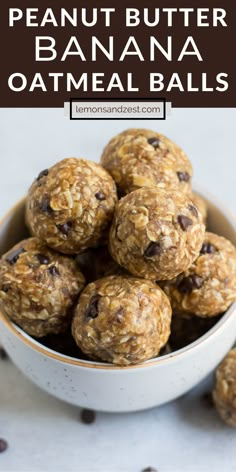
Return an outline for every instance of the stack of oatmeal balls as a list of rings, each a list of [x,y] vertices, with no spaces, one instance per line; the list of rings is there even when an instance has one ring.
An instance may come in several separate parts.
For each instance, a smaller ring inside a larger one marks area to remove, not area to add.
[[[100,164],[81,158],[67,158],[42,171],[31,186],[26,201],[26,221],[31,237],[20,242],[0,259],[0,303],[3,311],[26,332],[46,343],[56,338],[68,345],[68,335],[74,344],[73,351],[74,356],[113,363],[122,366],[139,363],[159,355],[182,347],[195,340],[210,328],[236,299],[236,251],[232,243],[223,237],[206,231],[207,219],[207,207],[205,201],[191,190],[192,166],[186,154],[173,142],[161,134],[145,129],[129,129],[111,139],[103,151]]]

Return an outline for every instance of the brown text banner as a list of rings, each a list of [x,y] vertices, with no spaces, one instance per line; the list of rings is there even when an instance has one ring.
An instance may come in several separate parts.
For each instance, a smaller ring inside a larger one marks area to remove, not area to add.
[[[235,52],[236,36],[235,32],[236,16],[236,5],[234,0],[227,1],[219,0],[206,1],[192,0],[164,0],[144,2],[139,0],[133,0],[116,2],[111,0],[91,1],[79,0],[5,0],[0,6],[1,50],[0,107],[61,107],[73,97],[95,99],[99,98],[120,99],[129,98],[156,99],[162,96],[175,107],[236,107],[235,82],[236,84]]]

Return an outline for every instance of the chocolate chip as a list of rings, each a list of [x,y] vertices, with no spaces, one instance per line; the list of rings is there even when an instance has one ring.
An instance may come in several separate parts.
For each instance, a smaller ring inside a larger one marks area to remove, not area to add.
[[[53,265],[48,268],[49,273],[53,276],[58,276],[60,275],[59,271],[55,265]]]
[[[96,414],[95,411],[88,409],[83,409],[80,414],[80,417],[81,421],[85,424],[90,424],[94,423],[96,418]]]
[[[193,205],[189,204],[191,205],[188,205],[188,208],[193,215],[193,216],[198,217],[198,212],[197,208]]]
[[[204,242],[200,251],[200,254],[214,254],[216,252],[216,248],[210,243],[209,242],[205,242],[205,244]]]
[[[97,293],[97,295],[92,296],[90,303],[86,311],[86,317],[89,318],[95,319],[98,315],[98,304],[101,297]]]
[[[1,347],[0,348],[0,358],[1,360],[5,360],[9,357],[8,356],[5,350]]]
[[[205,392],[201,397],[201,401],[204,407],[205,407],[209,409],[214,407],[213,399],[212,394],[211,392]]]
[[[19,257],[22,253],[26,252],[24,248],[18,248],[14,250],[6,257],[6,261],[12,265],[16,263]]]
[[[177,172],[177,174],[179,181],[189,182],[190,178],[190,177],[189,173],[185,172]]]
[[[38,176],[36,180],[38,181],[45,176],[49,175],[48,174],[48,169],[44,169],[46,170],[41,171]]]
[[[156,242],[151,242],[145,250],[144,252],[144,256],[147,257],[151,257],[158,256],[162,253],[162,249],[160,243]]]
[[[178,285],[178,291],[184,294],[191,293],[193,290],[201,288],[204,282],[204,279],[201,277],[195,274],[191,275],[182,279],[180,283]]]
[[[151,467],[148,467],[142,470],[144,471],[141,472],[157,472],[159,471],[155,468]]]
[[[57,227],[64,235],[68,235],[68,234],[72,227],[72,222],[70,221],[65,222],[67,223],[62,224],[58,224]]]
[[[179,224],[180,224],[182,230],[184,231],[188,230],[186,229],[193,224],[193,221],[188,217],[184,215],[179,215],[177,219]]]
[[[39,253],[35,255],[38,260],[41,263],[39,264],[46,265],[50,262],[50,261],[49,257],[43,254]]]
[[[3,285],[0,289],[2,291],[5,293],[7,293],[8,292],[10,287],[6,285]]]
[[[0,438],[0,453],[4,452],[8,447],[8,444],[4,439]]]
[[[103,192],[100,191],[96,193],[95,196],[97,200],[102,201],[106,199],[105,194],[104,196]]]
[[[41,305],[40,305],[33,301],[31,301],[30,304],[30,310],[31,308],[32,312],[39,313],[45,308]]]
[[[41,204],[41,208],[42,212],[49,214],[51,214],[53,210],[52,209],[50,205],[50,201],[49,197],[48,197],[44,195],[42,198]]]
[[[160,140],[156,137],[152,137],[147,140],[149,144],[153,146],[155,150],[157,148],[158,148],[160,144]]]

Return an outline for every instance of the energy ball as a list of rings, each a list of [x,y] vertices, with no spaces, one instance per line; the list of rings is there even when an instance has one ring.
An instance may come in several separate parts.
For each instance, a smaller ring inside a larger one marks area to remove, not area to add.
[[[75,261],[71,258],[58,254],[51,250],[42,242],[36,238],[30,238],[22,241],[16,245],[0,259],[0,305],[6,314],[25,331],[29,334],[36,337],[43,337],[50,333],[59,333],[65,331],[71,321],[72,314],[71,309],[84,285],[84,278]]]
[[[91,358],[98,359],[120,365],[126,365],[139,363],[156,356],[167,341],[170,333],[171,309],[169,301],[162,290],[150,281],[134,278],[130,276],[109,276],[88,285],[81,294],[75,313],[72,325],[72,334],[80,349]]]
[[[50,168],[41,172],[30,188],[26,205],[26,221],[33,235],[38,237],[45,241],[48,246],[60,252],[68,254],[80,253],[89,247],[96,247],[103,243],[107,236],[108,230],[113,214],[115,204],[117,200],[116,187],[113,180],[106,170],[96,163],[84,159],[68,158],[59,162]]]
[[[232,349],[225,358],[218,368],[216,372],[216,379],[215,386],[213,392],[213,399],[217,410],[223,420],[232,427],[236,427],[236,349]]]
[[[101,162],[104,167],[113,177],[117,185],[120,196],[124,195],[142,187],[152,187],[156,185],[161,188],[170,189],[177,189],[184,193],[190,193],[191,189],[192,166],[186,154],[173,142],[166,137],[154,131],[145,129],[128,129],[113,138],[106,146],[101,157]]]
[[[206,201],[196,193],[193,192],[191,195],[191,199],[193,203],[200,212],[202,216],[203,222],[206,226],[207,220],[207,215],[208,211]]]
[[[81,254],[77,255],[76,260],[78,265],[85,277],[87,283],[89,283],[96,280],[109,275],[122,275],[128,273],[112,259],[107,246],[100,246],[102,247],[89,249]]]
[[[204,241],[201,248],[199,256],[187,270],[171,281],[163,282],[161,285],[171,302],[172,308],[175,313],[193,313],[198,316],[207,317],[215,316],[222,313],[228,309],[232,302],[236,301],[236,250],[232,243],[225,238],[209,232],[206,232]]]
[[[142,188],[131,193],[122,198],[117,204],[109,237],[109,249],[113,258],[118,263],[134,275],[149,279],[160,280],[171,279],[187,269],[198,256],[203,242],[205,228],[202,222],[202,218],[199,212],[188,197],[177,191],[170,192],[156,188]]]

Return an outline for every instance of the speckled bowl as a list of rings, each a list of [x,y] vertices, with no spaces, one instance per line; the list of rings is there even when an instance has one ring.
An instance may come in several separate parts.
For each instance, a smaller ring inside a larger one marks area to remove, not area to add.
[[[221,360],[234,343],[236,335],[236,305],[234,304],[215,325],[203,336],[193,343],[178,351],[146,362],[139,365],[124,367],[118,367],[100,362],[91,362],[70,357],[56,352],[44,346],[29,336],[7,318],[4,314],[0,312],[0,340],[9,355],[22,372],[41,388],[56,397],[73,404],[92,409],[113,412],[136,411],[156,406],[167,402],[187,392],[211,372]],[[22,200],[6,215],[0,225],[0,253],[4,253],[14,244],[25,237],[26,230],[24,224],[24,200]],[[236,223],[233,216],[213,197],[202,191],[198,191],[208,203],[209,209],[209,229],[228,238],[236,245]]]

